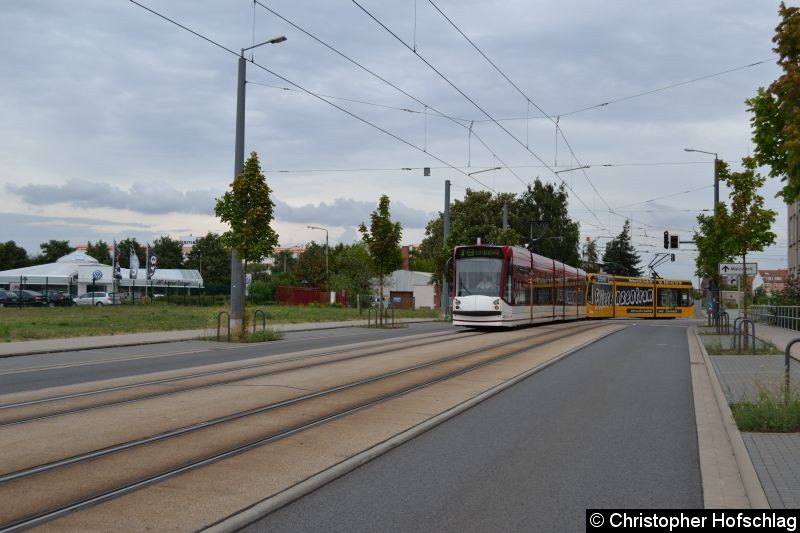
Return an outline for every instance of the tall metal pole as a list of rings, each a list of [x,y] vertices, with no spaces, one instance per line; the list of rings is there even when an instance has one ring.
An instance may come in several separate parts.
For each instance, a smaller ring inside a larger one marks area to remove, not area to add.
[[[242,172],[244,164],[244,137],[245,115],[245,95],[246,61],[242,53],[238,61],[237,107],[236,115],[235,157],[234,180]],[[242,265],[236,250],[231,249],[231,328],[237,333],[241,331],[243,312],[243,282]]]
[[[450,228],[450,180],[445,180],[445,192],[444,215],[444,221],[443,242],[446,249]],[[444,273],[442,288],[441,302],[442,312],[446,315],[449,305],[450,296],[449,295],[449,284],[447,280],[447,272]]]
[[[714,204],[712,214],[716,217],[716,208],[719,203],[719,165],[718,154],[714,152]],[[720,302],[720,289],[719,284],[716,284],[714,292],[713,315],[715,319],[719,319],[720,312],[719,308]]]

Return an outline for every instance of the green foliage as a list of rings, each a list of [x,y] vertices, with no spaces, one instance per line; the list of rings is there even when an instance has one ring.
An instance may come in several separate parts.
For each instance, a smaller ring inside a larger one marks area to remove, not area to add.
[[[123,268],[130,268],[130,251],[132,246],[134,250],[139,262],[140,271],[144,269],[146,258],[146,251],[144,247],[139,244],[135,238],[132,239],[128,238],[118,242],[118,248],[120,252],[120,266]]]
[[[784,305],[791,306],[800,305],[800,278],[789,274],[785,281],[783,290],[778,293],[773,295],[771,304],[775,305]]]
[[[25,249],[16,245],[15,241],[11,240],[4,243],[0,243],[0,270],[7,270],[25,267],[29,265],[30,263],[27,253]]]
[[[240,257],[247,262],[259,261],[263,258],[268,257],[278,242],[278,235],[270,225],[273,219],[274,204],[270,197],[271,191],[262,172],[256,152],[252,152],[242,171],[231,184],[231,191],[226,192],[216,203],[215,213],[220,220],[229,224],[231,229],[222,235],[222,242],[229,248],[235,249]]]
[[[382,195],[377,209],[371,213],[371,223],[369,230],[364,223],[360,224],[359,229],[372,261],[374,271],[381,279],[381,284],[384,276],[398,268],[402,265],[402,256],[399,244],[402,234],[402,225],[398,222],[392,222],[389,207],[390,201],[387,195]]]
[[[604,270],[609,273],[617,275],[630,276],[641,276],[642,272],[637,266],[640,262],[640,258],[631,243],[630,232],[630,221],[626,219],[623,229],[619,235],[606,244],[606,249],[603,256]]]
[[[41,255],[37,257],[37,264],[47,264],[56,262],[60,258],[74,251],[76,248],[71,247],[68,240],[49,240],[48,242],[39,244],[42,251]]]
[[[746,101],[749,110],[753,115],[751,119],[753,134],[752,139],[755,145],[754,158],[759,165],[770,167],[770,176],[779,178],[786,184],[779,194],[788,204],[800,197],[800,7],[787,7],[782,1],[778,12],[782,20],[778,26],[773,41],[777,46],[772,50],[779,56],[778,63],[784,73],[767,88],[760,87],[756,96]]]
[[[179,269],[184,267],[182,244],[178,241],[173,239],[168,236],[162,236],[154,241],[152,248],[153,253],[157,256],[157,267],[160,269]]]
[[[538,177],[532,186],[529,184],[518,200],[510,205],[509,224],[521,235],[526,235],[522,242],[528,245],[529,249],[539,254],[573,266],[580,266],[579,243],[579,225],[570,219],[567,209],[568,197],[564,183],[557,187],[552,183],[543,183]]]
[[[353,300],[359,294],[369,294],[371,290],[370,281],[371,277],[370,258],[369,253],[364,245],[360,243],[348,245],[340,243],[331,250],[330,262],[331,274],[331,290],[338,290],[345,289]]]
[[[588,272],[599,272],[599,253],[597,247],[597,239],[592,239],[587,236],[586,242],[583,247],[582,253],[583,257],[582,268]]]
[[[800,430],[800,398],[796,391],[790,391],[788,401],[784,401],[783,394],[774,393],[761,388],[757,401],[736,403],[731,406],[732,412],[737,425],[741,431],[770,432],[796,432]]]
[[[225,291],[229,291],[231,262],[230,252],[224,245],[220,236],[210,231],[206,236],[196,239],[191,251],[188,255],[186,263],[186,268],[197,269],[203,278],[205,287],[216,285],[225,286]]]
[[[295,278],[304,286],[322,288],[326,288],[326,253],[325,246],[313,241],[306,246],[304,251],[299,257],[295,268],[293,272]]]
[[[695,232],[693,239],[699,253],[695,259],[696,273],[704,278],[713,280],[716,286],[720,286],[721,276],[719,272],[719,264],[732,261],[735,254],[727,229],[721,222],[727,219],[727,206],[721,202],[715,207],[715,216],[698,215],[697,219],[699,226],[699,230]]]
[[[109,251],[109,244],[103,240],[99,240],[94,244],[87,240],[87,245],[86,254],[98,260],[102,264],[111,265],[113,261],[112,255]]]

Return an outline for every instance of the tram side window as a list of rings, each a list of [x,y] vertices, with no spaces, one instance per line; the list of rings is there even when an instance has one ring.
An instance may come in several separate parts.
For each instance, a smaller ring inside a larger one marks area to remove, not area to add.
[[[550,274],[545,271],[539,271],[534,273],[534,305],[547,305],[552,304],[553,279]]]
[[[512,288],[513,272],[512,268],[513,268],[512,262],[510,257],[506,259],[505,264],[504,270],[506,274],[505,287],[504,297],[506,301],[513,304],[514,303],[513,298]]]
[[[677,289],[658,289],[659,296],[658,303],[658,307],[667,307],[669,308],[676,307],[679,300],[678,294],[679,290]]]
[[[688,289],[681,289],[680,291],[681,301],[680,306],[685,307],[693,306],[694,302],[692,292],[692,290]]]
[[[513,303],[516,305],[530,305],[529,290],[528,281],[530,277],[530,269],[523,268],[515,266],[513,270]]]

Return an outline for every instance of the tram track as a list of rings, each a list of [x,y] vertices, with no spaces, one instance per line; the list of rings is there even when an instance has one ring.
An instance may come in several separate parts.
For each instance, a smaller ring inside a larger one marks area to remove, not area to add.
[[[340,362],[353,359],[369,357],[379,353],[383,354],[416,346],[447,342],[455,337],[464,338],[486,334],[481,332],[447,332],[417,335],[410,340],[406,338],[389,341],[382,341],[373,348],[358,346],[333,350],[295,355],[263,362],[166,378],[47,397],[0,405],[0,429],[8,426],[109,407],[126,403],[156,398],[184,392],[233,383],[246,379]],[[306,365],[302,363],[312,360],[345,355],[342,357]],[[73,406],[65,408],[58,405],[65,402],[73,402]],[[263,369],[283,365],[285,367],[264,371]],[[152,389],[158,392],[147,393]],[[291,363],[300,363],[295,366]]]
[[[462,350],[448,356],[347,383],[284,401],[232,414],[105,449],[97,450],[0,476],[0,500],[8,503],[0,513],[0,531],[15,531],[33,526],[74,511],[118,496],[261,446],[381,403],[561,340],[577,332],[597,329],[596,324],[584,324],[567,330],[538,331],[509,342],[502,342],[470,350]]]

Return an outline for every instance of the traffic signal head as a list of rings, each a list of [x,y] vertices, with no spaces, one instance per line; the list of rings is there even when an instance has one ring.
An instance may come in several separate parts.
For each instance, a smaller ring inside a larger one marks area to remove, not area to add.
[[[678,249],[679,247],[679,236],[677,235],[670,235],[670,243],[669,241],[670,246],[669,247],[673,249]]]
[[[664,231],[664,248],[667,249],[669,248],[669,233],[668,231]]]

